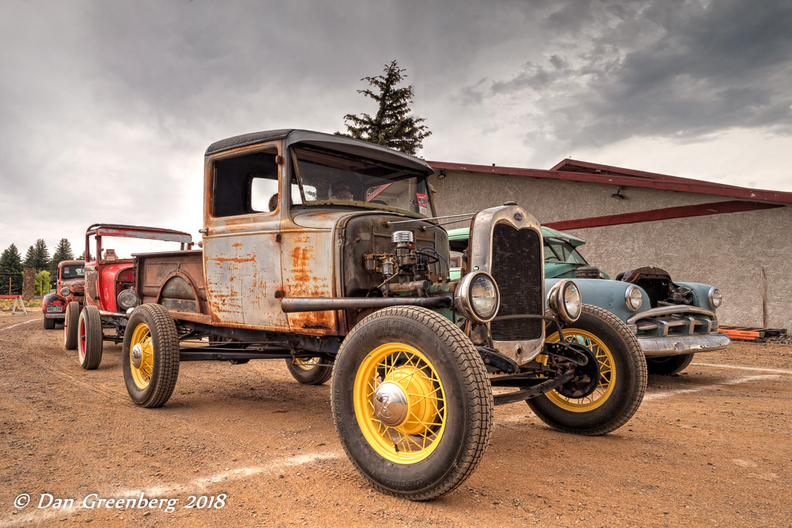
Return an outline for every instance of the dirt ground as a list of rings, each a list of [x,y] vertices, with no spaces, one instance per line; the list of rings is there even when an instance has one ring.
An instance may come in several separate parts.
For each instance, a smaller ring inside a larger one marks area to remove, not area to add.
[[[132,403],[124,386],[119,345],[105,343],[103,362],[97,371],[82,371],[73,352],[62,349],[62,329],[44,331],[40,314],[10,316],[7,311],[0,318],[0,526],[68,526],[93,522],[101,526],[404,526],[408,527],[437,526],[792,526],[792,442],[789,419],[792,414],[792,344],[736,343],[726,351],[699,355],[680,376],[650,377],[647,395],[633,419],[614,433],[593,439],[554,432],[540,422],[523,403],[497,407],[491,443],[478,469],[458,490],[430,503],[414,503],[380,494],[369,487],[346,458],[334,431],[329,404],[329,386],[303,386],[293,381],[282,361],[258,361],[235,366],[225,362],[183,362],[173,398],[160,410],[141,409]],[[137,498],[135,508],[106,508],[108,501]]]

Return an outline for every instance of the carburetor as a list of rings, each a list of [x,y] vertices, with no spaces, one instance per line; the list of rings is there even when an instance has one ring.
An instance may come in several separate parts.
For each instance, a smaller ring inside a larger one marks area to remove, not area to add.
[[[414,235],[412,231],[395,231],[392,235],[392,241],[395,247],[393,253],[385,254],[364,254],[365,270],[374,273],[380,273],[386,282],[390,282],[393,278],[398,278],[398,282],[417,280],[426,280],[429,267],[429,256],[420,251],[416,250],[414,242]]]

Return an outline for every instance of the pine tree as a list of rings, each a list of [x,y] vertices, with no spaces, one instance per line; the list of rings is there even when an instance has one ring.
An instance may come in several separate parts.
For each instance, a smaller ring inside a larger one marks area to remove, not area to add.
[[[419,149],[423,148],[422,140],[432,134],[423,123],[426,119],[408,116],[411,111],[408,105],[412,103],[413,93],[412,86],[396,87],[406,78],[405,69],[398,68],[397,61],[393,60],[384,70],[384,75],[362,78],[377,90],[368,89],[357,91],[362,94],[375,100],[379,106],[377,114],[373,117],[366,113],[356,115],[348,114],[344,117],[347,134],[338,134],[368,141],[414,155]]]
[[[13,243],[0,255],[0,292],[7,294],[21,294],[23,278],[23,266],[20,253]],[[10,283],[10,292],[8,290]]]
[[[50,261],[49,253],[44,240],[42,239],[38,239],[34,246],[29,246],[24,263],[24,268],[34,268],[36,272],[48,269]]]
[[[57,280],[57,270],[59,263],[65,260],[74,260],[74,255],[70,243],[66,238],[62,238],[58,244],[55,253],[54,253],[50,262],[49,270],[53,280]]]

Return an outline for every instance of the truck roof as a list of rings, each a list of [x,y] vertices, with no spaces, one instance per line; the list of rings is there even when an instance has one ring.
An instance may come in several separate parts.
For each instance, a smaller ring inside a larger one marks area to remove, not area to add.
[[[187,244],[192,244],[192,236],[188,233],[170,229],[162,228],[130,225],[108,224],[93,224],[86,230],[86,236],[93,235],[122,237],[150,239],[186,243]]]
[[[298,129],[279,129],[245,134],[224,139],[211,144],[207,149],[205,155],[209,156],[222,152],[241,147],[245,147],[277,140],[284,140],[284,148],[299,143],[316,146],[411,168],[431,175],[435,171],[423,160],[413,156],[369,142],[348,137]]]

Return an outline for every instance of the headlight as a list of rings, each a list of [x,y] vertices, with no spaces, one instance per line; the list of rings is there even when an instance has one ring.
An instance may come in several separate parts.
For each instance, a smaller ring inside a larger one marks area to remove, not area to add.
[[[467,318],[479,323],[486,323],[490,321],[496,316],[499,306],[499,291],[493,278],[485,272],[474,272],[466,275],[462,278],[455,291],[455,307]]]
[[[60,293],[61,296],[66,297],[70,295],[71,291],[68,286],[65,286],[61,288]]]
[[[721,306],[722,302],[722,294],[718,288],[713,287],[709,290],[708,297],[710,306],[714,309],[716,309]]]
[[[121,311],[126,311],[139,305],[140,301],[137,297],[132,289],[126,289],[119,293],[117,300],[117,304]]]
[[[565,322],[572,323],[578,320],[582,310],[582,299],[579,291],[576,285],[573,281],[565,280],[561,280],[553,286],[548,294],[548,306],[560,316]]]
[[[632,311],[636,311],[640,308],[642,304],[643,298],[640,288],[632,284],[628,286],[625,292],[625,301],[628,309]]]

